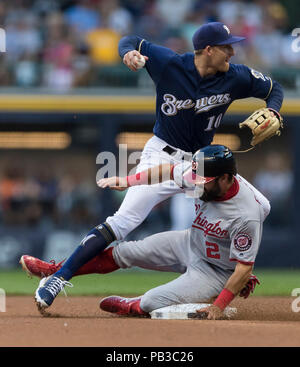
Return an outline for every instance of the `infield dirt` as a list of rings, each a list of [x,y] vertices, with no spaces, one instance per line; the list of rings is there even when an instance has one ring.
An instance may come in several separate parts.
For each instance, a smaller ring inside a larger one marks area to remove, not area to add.
[[[9,296],[6,301],[6,312],[0,312],[0,347],[9,347],[88,346],[111,347],[189,347],[212,346],[300,346],[300,313],[292,312],[293,297],[250,297],[246,300],[239,298],[235,299],[231,305],[239,310],[233,320],[210,321],[206,320],[157,320],[122,317],[116,316],[102,311],[98,308],[100,297],[69,297],[59,296],[49,310],[51,317],[42,317],[37,310],[33,297]]]

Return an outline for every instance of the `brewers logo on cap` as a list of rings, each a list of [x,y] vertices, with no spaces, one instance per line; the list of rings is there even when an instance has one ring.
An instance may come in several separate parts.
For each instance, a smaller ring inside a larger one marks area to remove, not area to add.
[[[230,33],[230,32],[229,28],[225,25],[223,25],[223,27],[228,33],[229,35]]]
[[[248,234],[244,233],[239,233],[234,239],[234,245],[237,250],[242,251],[246,251],[251,247],[252,241],[251,237]]]

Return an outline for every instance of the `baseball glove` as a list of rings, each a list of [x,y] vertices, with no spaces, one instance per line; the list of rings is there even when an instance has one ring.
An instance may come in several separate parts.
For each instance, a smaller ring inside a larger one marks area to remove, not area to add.
[[[270,109],[266,108],[261,108],[257,110],[243,122],[239,124],[240,129],[246,126],[251,129],[253,136],[251,143],[253,147],[261,142],[270,138],[275,135],[280,136],[283,125],[283,120],[279,113]]]
[[[239,296],[245,298],[245,299],[249,297],[250,293],[253,293],[256,285],[259,284],[260,284],[260,282],[257,277],[253,274],[252,273],[247,283],[244,288],[240,291]]]

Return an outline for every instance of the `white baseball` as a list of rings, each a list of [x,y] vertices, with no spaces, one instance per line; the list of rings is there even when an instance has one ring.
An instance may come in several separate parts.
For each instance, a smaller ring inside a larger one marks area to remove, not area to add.
[[[137,69],[140,69],[144,67],[146,62],[145,58],[143,58],[145,57],[141,55],[140,57],[136,56],[135,57],[135,61],[137,64]]]

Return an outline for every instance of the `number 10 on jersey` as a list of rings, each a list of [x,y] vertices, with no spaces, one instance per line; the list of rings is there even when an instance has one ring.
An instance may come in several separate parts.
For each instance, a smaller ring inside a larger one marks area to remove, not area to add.
[[[217,116],[212,116],[208,119],[208,123],[207,128],[203,131],[210,131],[219,127],[223,116],[223,114],[222,113]]]

